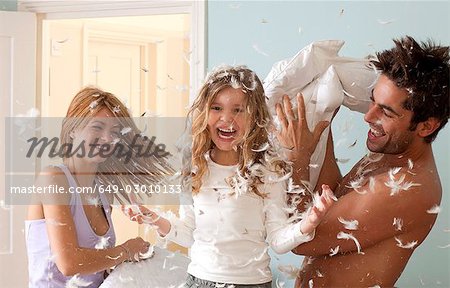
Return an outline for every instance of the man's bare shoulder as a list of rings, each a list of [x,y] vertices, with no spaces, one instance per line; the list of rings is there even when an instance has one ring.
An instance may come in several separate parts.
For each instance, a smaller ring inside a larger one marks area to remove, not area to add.
[[[421,229],[425,226],[431,228],[436,218],[436,214],[441,201],[442,189],[438,175],[434,169],[414,168],[410,166],[396,167],[383,166],[373,170],[364,177],[366,178],[361,180],[361,187],[351,187],[354,189],[349,193],[357,193],[366,194],[367,201],[374,205],[382,205],[386,213],[404,224],[402,230],[404,232]],[[355,185],[354,182],[346,185],[349,186]]]

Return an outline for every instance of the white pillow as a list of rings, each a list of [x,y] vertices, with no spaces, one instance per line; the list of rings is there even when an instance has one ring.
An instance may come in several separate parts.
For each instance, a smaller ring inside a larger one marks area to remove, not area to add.
[[[296,95],[300,92],[304,95],[308,125],[311,130],[319,121],[326,120],[330,121],[335,110],[342,104],[352,110],[364,113],[367,111],[373,86],[377,79],[377,72],[371,65],[368,59],[358,59],[341,57],[337,54],[345,42],[340,40],[315,41],[298,52],[294,57],[275,63],[264,81],[264,87],[271,113],[275,116],[275,104],[280,102],[284,94],[288,95],[294,108],[297,106]],[[324,132],[316,149],[311,158],[311,164],[316,164],[310,170],[310,184],[315,187],[324,159],[329,128]]]

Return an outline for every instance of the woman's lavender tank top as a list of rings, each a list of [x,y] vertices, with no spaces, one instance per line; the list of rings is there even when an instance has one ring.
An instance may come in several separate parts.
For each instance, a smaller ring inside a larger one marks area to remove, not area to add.
[[[25,221],[25,232],[28,258],[29,284],[29,288],[61,288],[66,287],[66,283],[71,277],[64,276],[58,269],[52,258],[52,252],[50,248],[45,219],[39,219],[37,220],[29,220]],[[73,193],[70,202],[70,207],[76,231],[79,246],[85,248],[90,248],[94,249],[96,244],[99,243],[102,237],[107,238],[107,247],[114,247],[116,239],[111,218],[111,208],[105,195],[100,192],[100,198],[109,226],[108,231],[102,236],[97,235],[93,230],[84,212],[81,198],[78,193]],[[83,275],[78,275],[79,278],[87,282],[93,282],[88,286],[83,287],[99,287],[103,281],[104,270],[93,274]],[[63,165],[57,165],[64,173],[70,187],[76,188],[77,184],[75,180],[67,167]]]

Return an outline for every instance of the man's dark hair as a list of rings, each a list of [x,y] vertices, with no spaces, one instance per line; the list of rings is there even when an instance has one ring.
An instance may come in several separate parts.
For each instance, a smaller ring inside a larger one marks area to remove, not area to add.
[[[390,79],[395,82],[398,87],[405,89],[409,92],[409,96],[404,105],[405,108],[413,112],[410,129],[414,130],[418,123],[425,121],[431,117],[437,118],[440,122],[440,126],[431,134],[425,138],[426,143],[431,143],[448,121],[449,115],[449,97],[450,67],[449,46],[438,46],[430,40],[418,44],[411,36],[406,36],[400,39],[394,39],[395,47],[376,54],[378,59],[371,61],[379,71]]]

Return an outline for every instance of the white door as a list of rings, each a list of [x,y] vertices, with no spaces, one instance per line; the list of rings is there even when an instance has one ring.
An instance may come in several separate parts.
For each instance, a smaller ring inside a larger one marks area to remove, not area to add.
[[[136,117],[142,113],[143,108],[141,104],[141,81],[140,77],[141,63],[141,57],[140,46],[136,44],[107,42],[90,40],[88,45],[89,61],[88,75],[89,83],[97,86],[104,90],[112,93],[119,97],[129,107],[131,107],[133,116]]]
[[[34,106],[36,101],[35,97],[36,45],[36,17],[34,13],[18,12],[8,12],[0,11],[0,57],[1,61],[0,70],[0,115],[1,119],[0,136],[0,254],[0,287],[27,287],[28,279],[24,227],[24,222],[26,214],[26,205],[5,206],[5,145],[5,117],[23,114]]]

